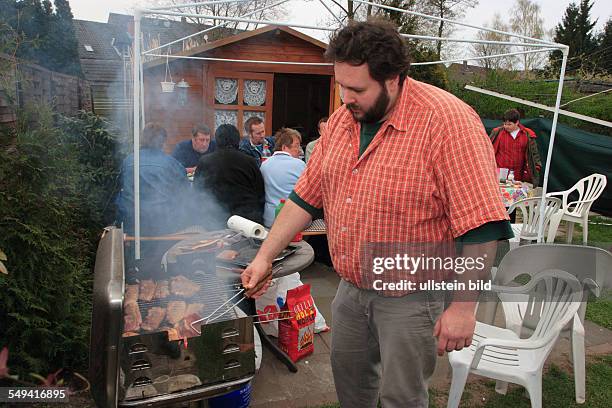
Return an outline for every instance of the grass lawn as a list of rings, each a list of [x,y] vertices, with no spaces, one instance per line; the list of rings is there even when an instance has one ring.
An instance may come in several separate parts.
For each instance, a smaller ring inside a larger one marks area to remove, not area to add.
[[[575,397],[573,376],[564,370],[552,365],[545,374],[543,380],[543,407],[582,408],[608,408],[612,399],[612,356],[590,357],[587,364],[586,386],[587,400],[585,404],[575,404]],[[530,402],[522,387],[511,384],[507,395],[501,395],[494,392],[495,382],[490,380],[469,381],[464,391],[460,407],[473,408],[477,407],[488,408],[530,408]],[[444,392],[434,389],[430,389],[430,408],[442,408],[446,406],[448,389]],[[318,408],[337,408],[341,406],[338,403],[323,405]]]
[[[600,247],[612,252],[612,218],[606,217],[596,216],[589,219],[589,229],[588,244],[594,246]],[[594,323],[612,330],[612,293],[609,291],[599,298],[591,301],[587,304],[586,318]],[[577,223],[574,228],[572,244],[582,245],[582,229]],[[558,237],[557,242],[565,242],[565,237]]]
[[[546,372],[543,379],[543,407],[584,408],[608,408],[612,399],[612,356],[588,358],[586,379],[587,399],[585,404],[576,404],[575,400],[574,383],[573,375],[553,365]],[[530,408],[530,402],[522,387],[511,384],[507,395],[501,395],[494,392],[495,382],[485,379],[467,384],[460,407],[507,408],[521,407]],[[441,408],[446,406],[447,394],[433,389],[430,407]]]

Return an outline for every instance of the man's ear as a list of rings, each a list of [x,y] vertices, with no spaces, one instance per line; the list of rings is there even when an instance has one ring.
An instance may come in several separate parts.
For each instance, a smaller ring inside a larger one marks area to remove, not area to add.
[[[396,75],[395,77],[385,80],[385,83],[387,90],[390,94],[394,94],[399,88],[399,75]]]

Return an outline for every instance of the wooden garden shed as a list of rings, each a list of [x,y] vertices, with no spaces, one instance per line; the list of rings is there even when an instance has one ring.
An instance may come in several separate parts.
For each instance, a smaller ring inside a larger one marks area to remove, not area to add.
[[[213,130],[222,123],[233,123],[245,135],[243,124],[250,116],[257,115],[265,120],[267,134],[271,135],[274,131],[283,126],[296,128],[304,135],[303,143],[316,136],[316,126],[319,119],[330,114],[336,105],[334,91],[333,67],[325,63],[323,55],[327,44],[290,28],[275,26],[265,26],[253,31],[243,32],[208,43],[184,52],[170,53],[168,58],[159,58],[144,65],[144,101],[146,122],[155,121],[163,125],[169,132],[168,149],[179,141],[189,138],[192,126],[197,123],[207,124]],[[174,87],[174,92],[162,92],[161,81],[170,82],[170,74],[176,84],[184,80],[189,88]],[[265,61],[295,62],[297,64],[270,64]],[[207,60],[189,59],[185,57],[214,58],[221,60]],[[322,65],[302,65],[298,63],[317,63]],[[245,60],[257,62],[241,62],[235,60]]]

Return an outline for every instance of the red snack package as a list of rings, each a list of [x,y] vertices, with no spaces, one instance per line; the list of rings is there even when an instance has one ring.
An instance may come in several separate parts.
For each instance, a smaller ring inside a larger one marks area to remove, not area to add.
[[[286,302],[281,311],[281,317],[291,317],[286,320],[281,320],[278,322],[279,330],[279,335],[278,340],[280,348],[287,353],[294,362],[310,354],[314,351],[314,326],[316,311],[312,297],[310,293],[310,284],[305,284],[287,291]]]

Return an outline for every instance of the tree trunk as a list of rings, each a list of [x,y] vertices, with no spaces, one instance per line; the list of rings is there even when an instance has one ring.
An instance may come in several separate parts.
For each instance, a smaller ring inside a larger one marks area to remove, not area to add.
[[[438,40],[436,44],[437,56],[440,60],[441,57],[442,40]],[[442,37],[444,25],[444,21],[440,21],[439,23],[438,32],[438,37]]]

